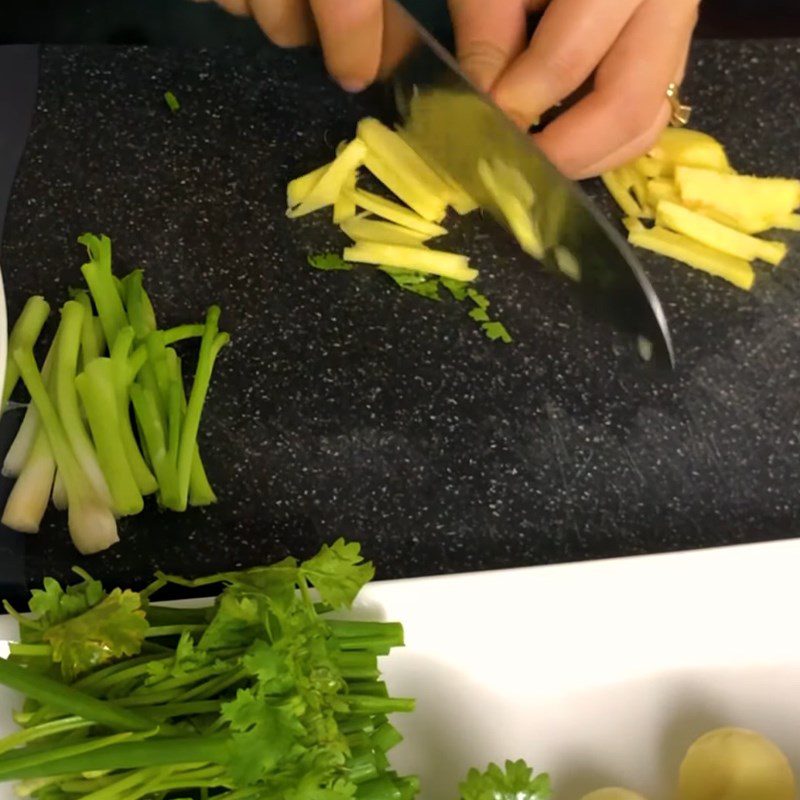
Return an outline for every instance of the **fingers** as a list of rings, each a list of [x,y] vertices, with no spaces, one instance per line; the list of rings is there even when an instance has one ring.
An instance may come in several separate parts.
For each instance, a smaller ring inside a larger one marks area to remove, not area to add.
[[[380,65],[383,34],[383,0],[310,0],[324,54],[326,65],[332,76],[348,91],[359,91],[375,80]]]
[[[593,0],[554,0],[545,11],[527,48],[508,68],[493,91],[496,102],[523,127],[527,128],[535,119],[579,88],[593,72],[643,0],[615,0],[608,2]],[[492,5],[484,0],[474,0],[488,8]]]
[[[383,0],[383,38],[381,60],[378,77],[385,78],[389,76],[408,53],[419,44],[419,36],[413,20],[401,4],[392,0]]]
[[[250,9],[247,0],[216,0],[218,5],[230,13],[240,16],[246,16],[250,14]],[[203,2],[206,0],[195,0],[198,2]]]
[[[488,91],[509,63],[523,50],[525,45],[527,0],[448,0],[455,35],[456,55],[463,70],[481,90]]]
[[[255,20],[268,37],[280,47],[296,47],[313,42],[315,38],[315,31],[312,17],[306,0],[245,0]],[[242,0],[223,0],[223,4],[228,8],[241,4]]]
[[[682,71],[691,34],[697,19],[697,3],[675,0],[644,0],[599,67],[592,92],[551,123],[536,138],[537,142],[556,165],[573,178],[587,177],[621,164],[650,148],[669,119],[670,108],[666,98],[666,88]]]

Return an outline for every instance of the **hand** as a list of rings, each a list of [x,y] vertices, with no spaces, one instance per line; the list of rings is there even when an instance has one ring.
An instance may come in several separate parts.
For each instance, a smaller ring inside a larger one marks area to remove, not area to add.
[[[355,92],[363,89],[375,80],[387,56],[384,50],[383,31],[392,29],[391,8],[384,9],[383,0],[216,0],[220,5],[234,13],[244,15],[251,14],[270,39],[281,47],[295,47],[311,43],[319,38],[322,47],[327,69],[344,89]]]
[[[699,0],[550,0],[478,0],[449,0],[456,36],[457,54],[464,69],[518,124],[526,129],[543,113],[570,95],[594,74],[593,90],[533,137],[559,169],[574,178],[590,177],[625,163],[649,149],[668,122],[671,110],[665,94],[669,83],[682,81],[693,29],[697,21]],[[530,43],[525,43],[526,15],[546,7]]]
[[[619,165],[648,150],[669,120],[670,108],[665,94],[669,83],[681,83],[700,0],[550,0],[470,0],[449,0],[460,63],[481,88],[491,92],[498,104],[524,129],[543,113],[565,99],[594,74],[593,91],[535,135],[537,143],[561,170],[575,179],[595,175]],[[216,0],[233,13],[252,14],[267,35],[279,46],[294,47],[320,40],[328,70],[346,90],[357,91],[366,87],[407,48],[402,21],[393,17],[394,6],[379,0]],[[529,44],[525,40],[527,13],[546,9]]]

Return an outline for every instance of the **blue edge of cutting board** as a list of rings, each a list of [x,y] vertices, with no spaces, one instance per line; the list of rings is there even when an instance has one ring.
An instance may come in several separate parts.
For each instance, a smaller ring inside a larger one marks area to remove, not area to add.
[[[2,241],[3,227],[8,203],[20,158],[23,152],[35,104],[38,76],[38,47],[31,45],[12,45],[0,47],[0,241]],[[0,595],[18,594],[25,586],[25,536],[9,533],[0,539]],[[0,452],[5,452],[15,429],[17,420],[8,420],[0,426]],[[5,497],[1,497],[0,504],[5,504]]]

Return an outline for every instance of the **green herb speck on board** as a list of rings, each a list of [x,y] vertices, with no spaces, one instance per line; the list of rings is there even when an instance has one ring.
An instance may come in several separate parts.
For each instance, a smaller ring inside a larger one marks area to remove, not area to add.
[[[166,103],[168,107],[173,113],[177,112],[180,108],[180,103],[177,98],[173,92],[168,90],[164,94],[164,98]]]

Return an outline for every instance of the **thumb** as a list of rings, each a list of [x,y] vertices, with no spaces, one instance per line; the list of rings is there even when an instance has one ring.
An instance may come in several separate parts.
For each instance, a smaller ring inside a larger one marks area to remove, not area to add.
[[[456,55],[461,67],[467,75],[482,91],[489,91],[507,65],[526,47],[526,13],[527,3],[523,0],[448,0],[455,35]]]

